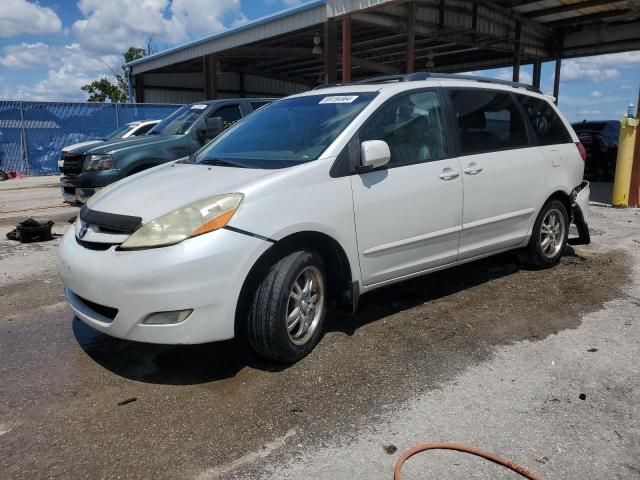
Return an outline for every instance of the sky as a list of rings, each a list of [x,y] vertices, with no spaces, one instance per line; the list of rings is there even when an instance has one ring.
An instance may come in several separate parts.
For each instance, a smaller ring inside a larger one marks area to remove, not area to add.
[[[212,34],[302,3],[309,0],[7,0],[0,0],[0,100],[85,101],[87,96],[79,87],[121,69],[122,53],[130,46],[146,47],[149,37],[155,52]],[[560,107],[570,121],[621,118],[628,104],[637,102],[640,83],[640,51],[562,61]],[[552,93],[554,63],[545,63],[542,72],[542,91]],[[473,73],[511,80],[511,68],[505,68]],[[521,81],[531,83],[532,66],[522,66]]]

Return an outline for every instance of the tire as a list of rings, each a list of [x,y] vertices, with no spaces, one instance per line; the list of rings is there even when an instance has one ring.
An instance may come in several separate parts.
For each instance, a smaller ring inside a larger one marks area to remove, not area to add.
[[[8,176],[4,171],[0,170],[0,181],[3,181],[8,180],[9,177]]]
[[[272,265],[258,285],[249,308],[246,332],[250,344],[259,355],[270,359],[287,362],[295,362],[308,354],[322,337],[327,308],[327,282],[322,258],[315,253],[306,251],[297,251],[286,256]]]
[[[569,228],[569,218],[567,210],[564,204],[558,200],[551,200],[544,205],[539,214],[534,225],[531,237],[528,245],[522,255],[523,260],[528,264],[536,268],[550,268],[558,263],[567,244]],[[552,230],[552,235],[546,234],[551,228]],[[552,228],[552,224],[558,226]],[[548,243],[544,241],[551,239]]]

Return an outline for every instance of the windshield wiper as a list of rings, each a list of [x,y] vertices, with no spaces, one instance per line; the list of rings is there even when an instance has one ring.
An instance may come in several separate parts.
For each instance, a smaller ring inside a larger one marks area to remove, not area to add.
[[[199,161],[198,163],[215,166],[222,166],[242,168],[249,168],[247,165],[229,160],[225,159],[212,158],[208,158]]]

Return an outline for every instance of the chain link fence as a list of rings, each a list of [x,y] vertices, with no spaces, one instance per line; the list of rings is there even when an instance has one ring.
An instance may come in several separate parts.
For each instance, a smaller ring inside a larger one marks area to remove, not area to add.
[[[152,104],[67,103],[44,102],[0,101],[0,170],[7,172],[17,172],[24,175],[49,175],[58,173],[57,162],[62,148],[72,144],[94,139],[101,139],[114,130],[134,120],[163,119],[177,109],[180,105]]]

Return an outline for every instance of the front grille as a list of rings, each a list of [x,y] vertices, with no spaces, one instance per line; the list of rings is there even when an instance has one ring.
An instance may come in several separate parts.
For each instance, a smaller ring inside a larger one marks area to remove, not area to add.
[[[85,299],[76,295],[76,297],[90,309],[95,312],[111,320],[115,318],[118,313],[118,309],[98,304]]]
[[[80,154],[68,152],[62,152],[61,157],[62,162],[62,166],[60,169],[61,173],[66,174],[78,174],[82,172],[82,168],[84,163],[84,154]]]

